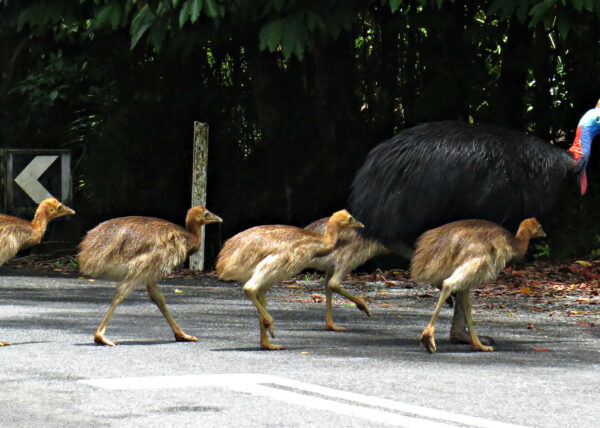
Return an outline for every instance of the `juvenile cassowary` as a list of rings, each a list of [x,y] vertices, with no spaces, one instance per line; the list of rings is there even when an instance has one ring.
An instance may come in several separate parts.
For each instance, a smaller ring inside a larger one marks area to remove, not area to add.
[[[347,330],[334,324],[332,314],[332,293],[335,292],[355,303],[357,308],[363,311],[369,316],[371,315],[368,307],[362,298],[354,296],[343,289],[341,283],[345,276],[359,266],[365,263],[372,258],[381,255],[388,254],[389,250],[377,241],[364,237],[361,229],[345,228],[339,232],[335,247],[330,253],[313,257],[306,267],[318,270],[326,273],[326,321],[325,326],[327,330],[342,331]],[[321,234],[325,233],[329,219],[327,216],[310,224],[305,229]]]
[[[353,181],[350,198],[350,209],[365,226],[366,235],[380,241],[390,249],[402,244],[411,246],[417,236],[427,230],[455,220],[474,218],[486,219],[500,224],[514,232],[523,218],[540,216],[551,207],[565,178],[570,175],[578,174],[581,193],[585,193],[587,187],[586,168],[589,160],[593,138],[600,132],[600,101],[597,106],[585,113],[579,122],[573,144],[567,152],[534,136],[501,128],[450,121],[425,123],[403,131],[372,149],[363,165],[357,172]]]
[[[116,344],[104,336],[106,327],[116,308],[135,288],[146,286],[149,297],[157,306],[169,324],[177,341],[197,341],[195,337],[186,334],[173,319],[166,306],[165,298],[158,288],[157,282],[169,274],[173,268],[185,261],[188,256],[201,248],[202,225],[217,222],[223,222],[221,218],[213,214],[200,205],[188,210],[185,222],[186,228],[158,218],[137,216],[116,218],[103,222],[88,232],[80,244],[78,257],[81,272],[90,276],[106,278],[120,283],[108,311],[94,335],[95,344],[112,346]]]
[[[283,346],[273,344],[268,340],[267,331],[274,337],[273,317],[266,311],[267,303],[266,292],[274,285],[302,271],[314,257],[329,254],[334,248],[342,228],[363,228],[362,224],[358,222],[344,209],[333,214],[329,219],[324,233],[318,233],[292,226],[282,225],[271,225],[257,226],[243,231],[228,239],[223,246],[218,256],[216,270],[219,279],[228,281],[235,280],[245,282],[243,289],[246,295],[254,304],[258,312],[260,332],[260,345],[262,349],[275,350],[283,349]]]
[[[42,238],[45,233],[48,223],[51,219],[67,215],[75,215],[74,211],[54,198],[48,198],[39,203],[32,221],[28,221],[23,219],[7,215],[0,214],[0,266],[11,259],[21,250],[31,247],[40,243]],[[4,341],[0,341],[0,346],[5,346],[10,345],[10,342]]]
[[[463,342],[470,343],[473,350],[480,351],[493,351],[493,347],[482,344],[475,333],[471,313],[471,289],[494,280],[509,261],[524,256],[531,238],[546,236],[539,223],[534,217],[521,221],[516,236],[494,223],[483,220],[463,220],[450,223],[425,232],[418,240],[414,255],[411,261],[411,277],[416,281],[430,284],[441,289],[440,295],[433,316],[421,335],[421,343],[433,354],[436,350],[434,335],[434,326],[438,315],[444,302],[452,295],[457,296],[450,336],[451,342]]]

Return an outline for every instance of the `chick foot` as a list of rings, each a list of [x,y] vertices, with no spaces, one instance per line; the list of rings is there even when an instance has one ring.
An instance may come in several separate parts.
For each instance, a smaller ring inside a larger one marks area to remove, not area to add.
[[[197,341],[199,340],[195,337],[187,334],[182,331],[183,332],[178,332],[174,333],[174,334],[176,341],[180,342],[183,341]]]
[[[363,298],[358,298],[356,302],[355,300],[356,307],[360,310],[366,313],[367,316],[371,317],[371,314],[369,309]]]
[[[466,330],[460,330],[456,329],[450,331],[450,343],[460,343],[471,344],[471,338],[469,332]],[[495,343],[494,338],[487,336],[478,336],[481,344],[484,345],[494,345]]]
[[[11,344],[11,342],[5,341],[1,341],[0,344],[0,346],[10,346]]]
[[[94,336],[94,342],[99,345],[104,345],[113,347],[116,346],[116,343],[111,341],[108,339],[102,334],[96,333]]]
[[[347,328],[343,327],[340,327],[333,323],[333,321],[326,321],[326,325],[325,326],[326,330],[333,331],[347,331]]]
[[[434,336],[434,330],[429,328],[426,328],[423,332],[421,337],[420,340],[421,344],[431,353],[435,353],[436,351],[436,346]]]

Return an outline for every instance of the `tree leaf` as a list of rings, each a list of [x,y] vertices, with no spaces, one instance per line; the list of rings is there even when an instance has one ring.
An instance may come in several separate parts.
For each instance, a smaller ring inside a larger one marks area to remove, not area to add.
[[[224,13],[224,7],[220,4],[215,1],[217,0],[206,0],[205,8],[205,12],[209,17],[213,18],[217,18],[223,15]]]
[[[130,49],[133,50],[141,38],[150,27],[156,18],[156,17],[148,4],[145,4],[143,8],[139,10],[132,20],[130,31],[131,38],[131,42]]]
[[[403,2],[403,0],[391,0],[389,1],[391,12],[393,13],[399,9]]]
[[[281,43],[284,25],[284,20],[278,19],[280,20],[273,21],[265,25],[261,30],[259,34],[259,47],[262,51],[267,47],[272,53],[280,43]]]
[[[200,15],[202,8],[202,4],[203,6],[202,0],[192,0],[192,2],[190,10],[190,21],[193,25],[196,22]]]
[[[184,28],[183,27],[187,21],[190,15],[191,4],[193,0],[187,0],[182,6],[182,7],[179,14],[179,24],[180,28]]]

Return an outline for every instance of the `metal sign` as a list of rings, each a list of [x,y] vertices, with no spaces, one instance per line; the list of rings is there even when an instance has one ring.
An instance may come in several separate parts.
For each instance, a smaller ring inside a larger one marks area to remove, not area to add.
[[[0,152],[2,159],[2,165],[4,169],[4,197],[2,211],[11,214],[21,216],[29,214],[43,200],[49,197],[54,197],[66,204],[71,203],[71,174],[70,167],[71,153],[67,150],[42,150],[8,149]]]

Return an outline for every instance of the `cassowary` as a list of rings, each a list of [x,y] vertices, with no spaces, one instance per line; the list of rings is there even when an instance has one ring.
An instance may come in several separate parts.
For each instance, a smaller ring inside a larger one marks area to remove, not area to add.
[[[7,215],[0,214],[0,266],[14,257],[19,251],[33,246],[39,244],[46,230],[48,223],[51,219],[67,215],[74,215],[75,211],[64,205],[55,198],[48,198],[39,203],[32,221],[28,221],[23,219]],[[10,345],[10,342],[4,341],[0,341],[0,346],[5,346]]]
[[[534,136],[501,128],[450,121],[425,123],[403,131],[372,149],[365,162],[354,177],[350,198],[350,208],[357,218],[365,224],[367,236],[377,239],[391,249],[400,244],[412,245],[416,237],[426,230],[460,219],[479,218],[498,223],[514,232],[523,218],[538,217],[551,207],[563,181],[569,174],[579,174],[580,193],[584,194],[587,188],[586,168],[589,160],[593,138],[600,132],[600,101],[596,108],[585,113],[579,122],[573,144],[568,151],[564,151]]]
[[[162,219],[150,217],[134,216],[111,219],[100,224],[88,232],[80,245],[78,258],[81,272],[89,276],[106,278],[120,283],[108,311],[94,335],[95,344],[112,346],[116,344],[105,337],[106,327],[116,308],[136,287],[146,286],[149,297],[157,306],[169,324],[177,341],[197,341],[195,337],[186,334],[172,318],[166,306],[165,296],[158,289],[157,282],[169,274],[173,268],[185,261],[188,256],[201,247],[202,225],[217,222],[223,222],[221,218],[213,214],[200,205],[188,210],[185,221],[186,229]]]
[[[327,330],[342,331],[347,330],[334,324],[332,314],[332,293],[335,292],[355,303],[357,308],[363,311],[369,316],[371,315],[368,307],[362,298],[354,296],[343,289],[341,283],[345,276],[359,266],[365,263],[372,258],[381,255],[388,254],[389,250],[377,241],[364,237],[361,229],[347,228],[340,231],[337,242],[333,250],[329,254],[313,257],[306,267],[318,270],[326,273],[326,321],[325,326]],[[325,233],[329,219],[327,216],[310,224],[305,229],[321,234]]]
[[[470,343],[473,350],[482,351],[493,351],[493,347],[483,345],[475,333],[471,312],[471,289],[494,280],[509,261],[524,256],[531,238],[546,236],[539,223],[534,217],[521,221],[516,236],[494,223],[483,220],[464,220],[453,222],[425,232],[417,241],[415,252],[411,262],[411,277],[416,281],[430,284],[442,289],[433,316],[421,335],[421,343],[433,354],[436,350],[434,335],[434,325],[443,304],[452,295],[456,295],[456,302],[450,337],[451,342],[463,342]]]
[[[283,346],[273,344],[268,340],[267,331],[274,337],[273,317],[266,311],[267,303],[266,292],[274,285],[302,271],[314,257],[326,255],[334,249],[340,232],[344,228],[364,227],[361,223],[357,222],[345,209],[331,215],[324,233],[318,233],[296,227],[283,225],[273,225],[257,226],[243,231],[228,239],[223,246],[218,256],[216,270],[219,280],[235,280],[245,282],[243,289],[246,295],[254,304],[258,312],[260,332],[260,345],[262,349],[275,350],[283,349]]]

